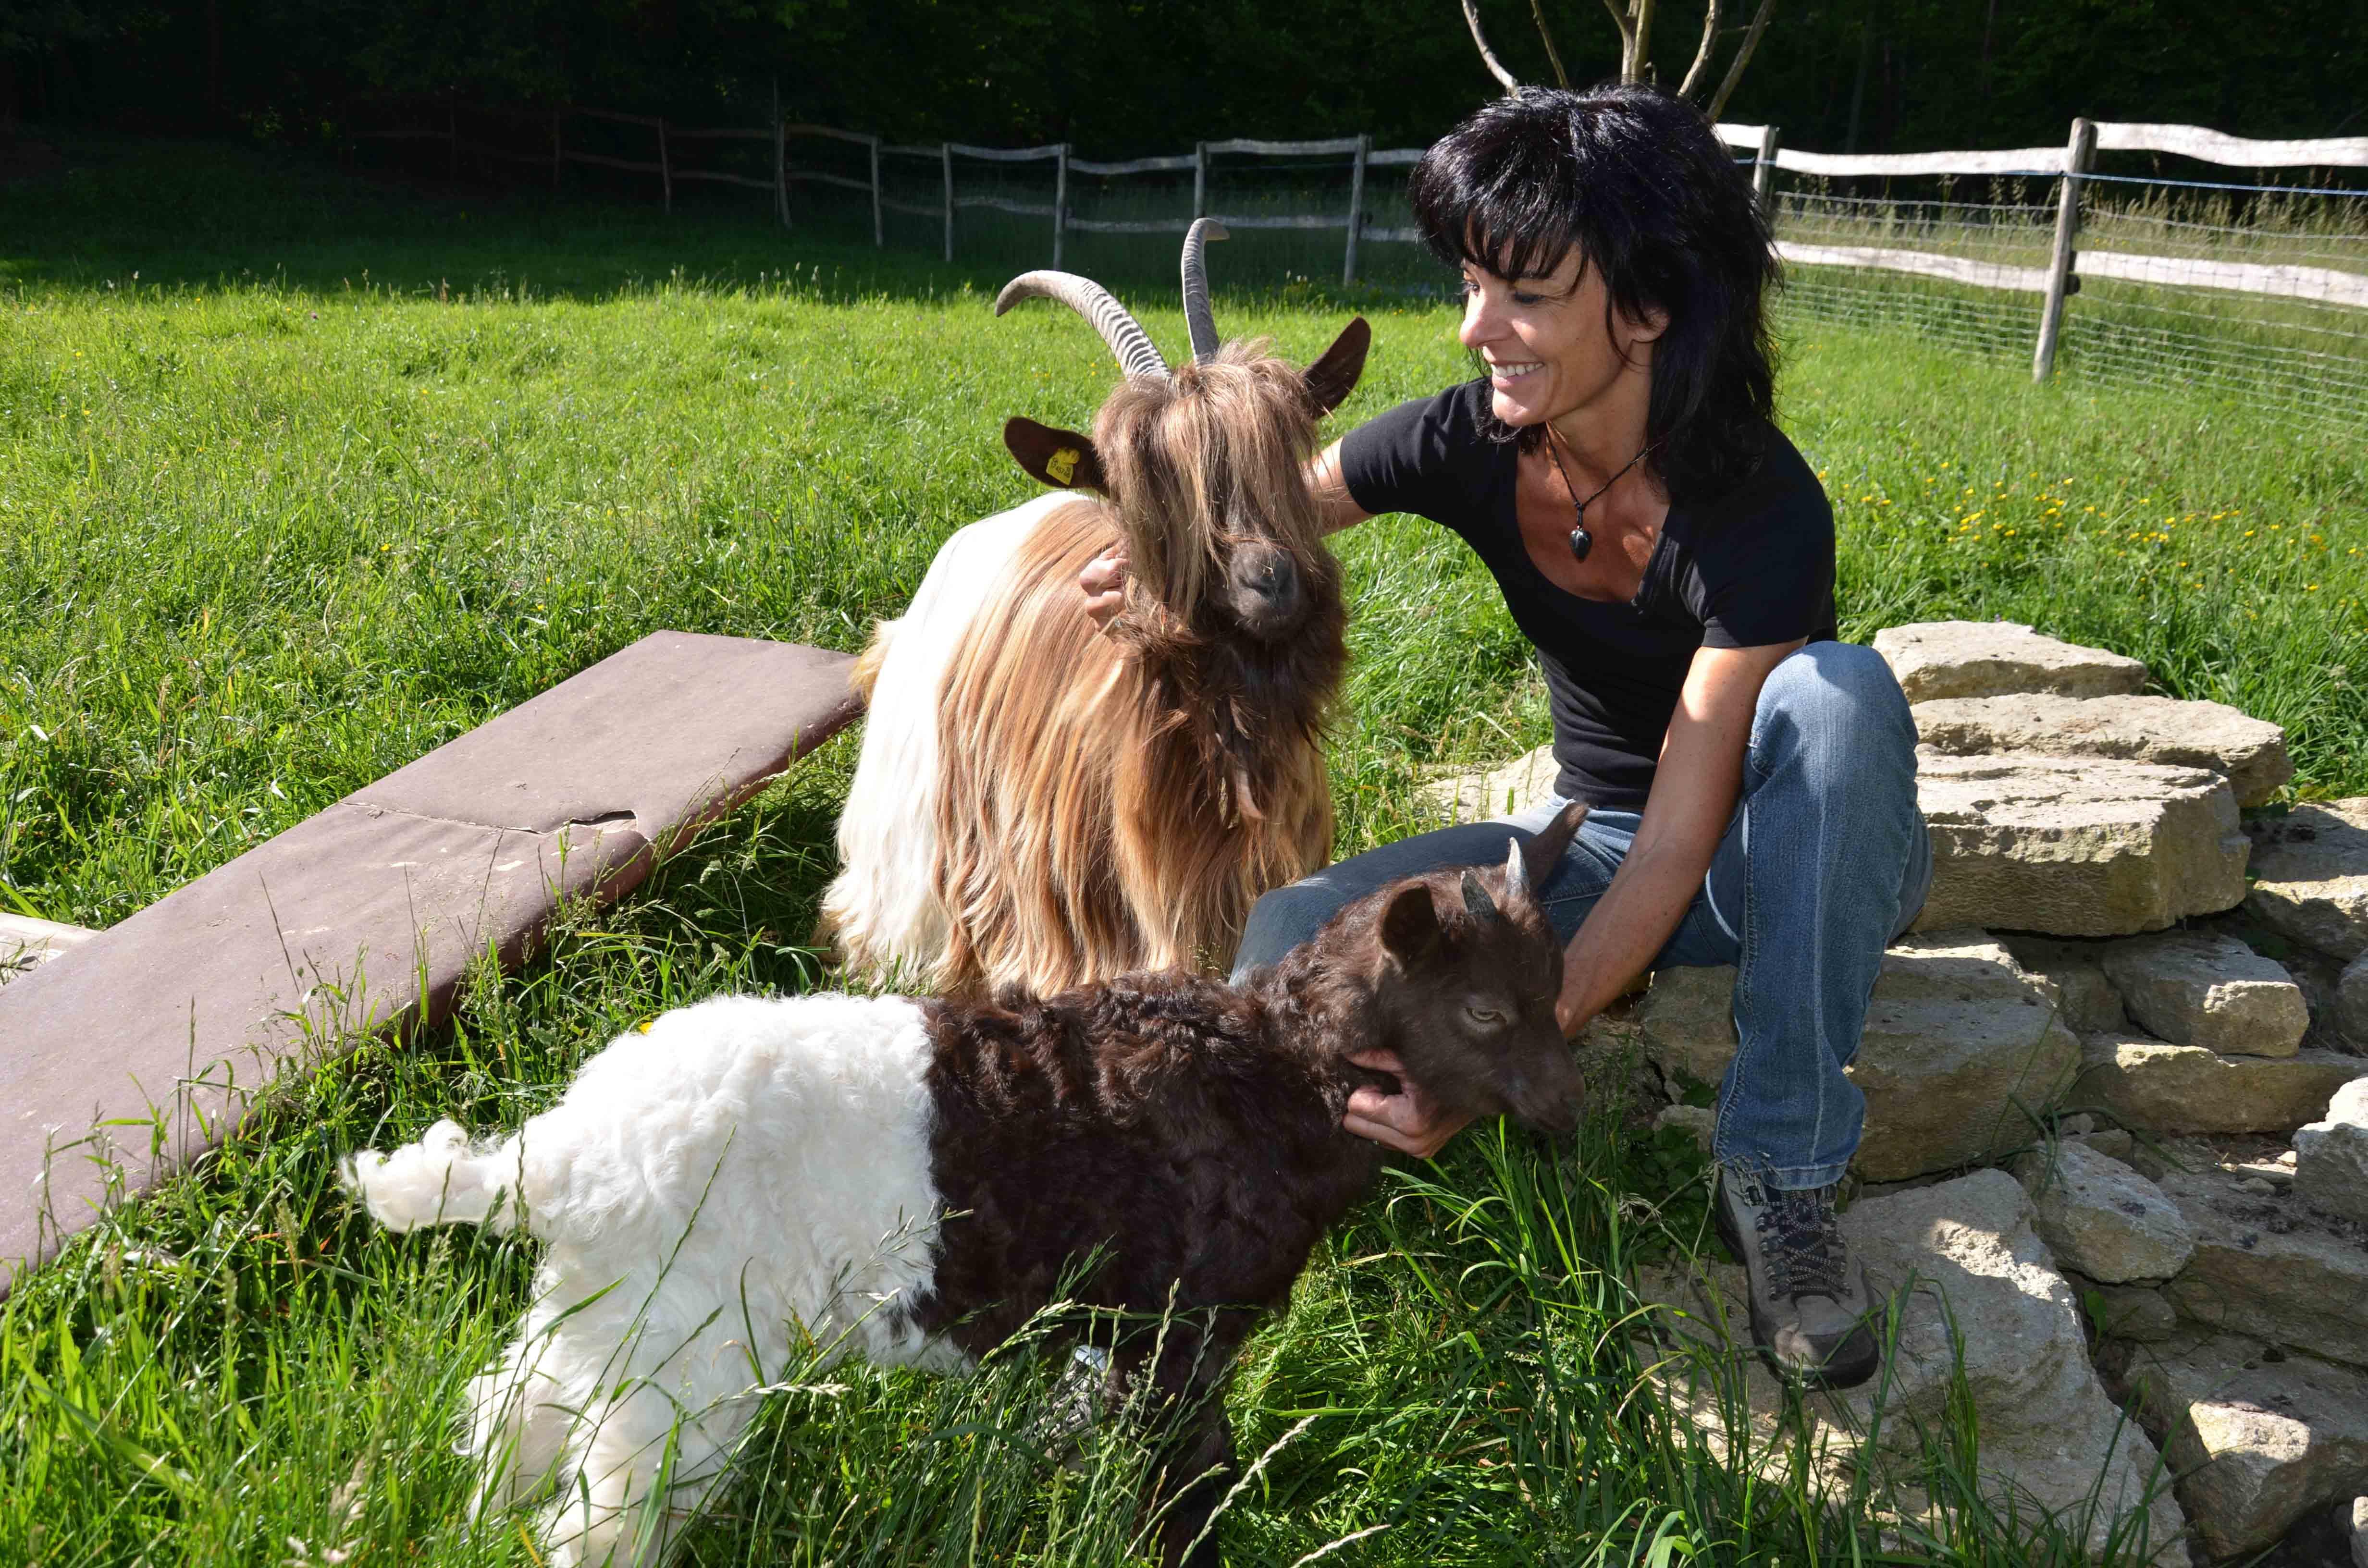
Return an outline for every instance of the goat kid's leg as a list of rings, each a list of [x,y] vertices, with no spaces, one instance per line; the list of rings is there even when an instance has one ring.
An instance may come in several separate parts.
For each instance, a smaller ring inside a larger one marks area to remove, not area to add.
[[[760,1402],[739,1389],[665,1389],[645,1381],[618,1400],[586,1410],[570,1440],[574,1461],[564,1466],[562,1493],[545,1515],[544,1530],[553,1568],[624,1568],[659,1563],[670,1543],[698,1513],[726,1471],[731,1451]],[[651,1494],[663,1482],[666,1495],[654,1500]]]
[[[1171,1321],[1166,1327],[1163,1344],[1144,1343],[1121,1348],[1112,1360],[1110,1392],[1135,1389],[1134,1418],[1158,1432],[1154,1456],[1154,1490],[1144,1507],[1160,1515],[1161,1568],[1217,1568],[1222,1560],[1211,1519],[1239,1468],[1222,1397],[1225,1381],[1247,1324],[1233,1322],[1243,1314],[1227,1313],[1207,1331]],[[1139,1387],[1147,1370],[1151,1386]]]
[[[477,1460],[481,1476],[471,1507],[472,1519],[515,1505],[541,1492],[550,1482],[564,1452],[572,1417],[564,1387],[543,1364],[543,1355],[558,1350],[530,1319],[496,1364],[470,1381],[466,1397],[468,1433],[462,1451]]]

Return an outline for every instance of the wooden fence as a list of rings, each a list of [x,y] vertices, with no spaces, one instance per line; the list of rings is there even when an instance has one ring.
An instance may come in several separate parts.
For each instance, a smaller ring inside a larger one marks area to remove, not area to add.
[[[440,119],[357,133],[368,139],[446,141],[452,173],[464,152],[515,165],[548,165],[555,187],[568,162],[655,176],[667,211],[678,180],[711,181],[770,190],[781,224],[791,223],[791,187],[803,181],[844,187],[869,196],[874,244],[884,244],[888,210],[938,221],[945,260],[954,260],[960,211],[981,209],[1047,221],[1052,266],[1062,266],[1068,233],[1182,233],[1197,217],[1215,216],[1232,229],[1344,230],[1341,279],[1356,280],[1360,244],[1417,244],[1417,231],[1374,224],[1366,196],[1370,170],[1412,165],[1424,149],[1374,149],[1369,135],[1295,142],[1245,139],[1198,142],[1191,153],[1106,163],[1078,158],[1068,143],[1004,150],[960,143],[902,146],[860,131],[775,119],[770,127],[688,127],[658,118],[585,108],[548,113],[548,151],[528,152],[462,136],[460,109],[447,104]],[[2034,380],[2052,373],[2066,301],[2084,277],[2176,284],[2368,309],[2368,271],[2180,257],[2176,278],[2164,276],[2162,256],[2078,248],[2081,188],[2099,152],[2154,152],[2237,167],[2368,168],[2368,136],[2296,141],[2251,141],[2190,125],[2074,121],[2064,146],[1893,154],[1827,154],[1785,148],[1778,126],[1722,123],[1715,128],[1724,143],[1748,154],[1761,199],[1770,200],[1778,171],[1821,179],[1975,176],[2044,177],[2058,183],[2054,244],[2046,267],[2009,266],[1921,249],[1777,243],[1783,260],[1800,266],[1861,268],[1925,276],[1977,288],[2035,293],[2044,301],[2032,362]],[[1350,185],[1347,210],[1339,213],[1210,212],[1211,160],[1229,156],[1338,158],[1345,161]],[[1070,175],[1109,177],[1188,171],[1194,176],[1191,215],[1147,221],[1079,218],[1069,210]],[[958,190],[957,165],[961,161],[1053,165],[1053,200],[1033,202]],[[735,140],[772,143],[770,178],[685,165],[679,146]],[[565,131],[575,118],[646,129],[653,156],[629,159],[569,146]],[[869,153],[866,177],[790,165],[791,142],[817,138],[858,144]],[[925,160],[936,164],[941,198],[930,206],[892,199],[882,177],[885,159]],[[470,111],[514,124],[531,118],[509,111]]]

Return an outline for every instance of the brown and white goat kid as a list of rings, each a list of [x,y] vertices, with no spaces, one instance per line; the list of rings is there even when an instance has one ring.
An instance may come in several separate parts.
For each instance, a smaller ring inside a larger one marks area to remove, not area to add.
[[[1162,1458],[1172,1506],[1161,1528],[1166,1563],[1215,1562],[1202,1537],[1233,1451],[1219,1395],[1234,1354],[1261,1311],[1281,1307],[1316,1240],[1371,1187],[1384,1153],[1340,1125],[1348,1095],[1376,1076],[1346,1058],[1382,1046],[1444,1108],[1569,1131],[1582,1085],[1555,1019],[1561,947],[1529,888],[1559,857],[1585,808],[1575,806],[1498,870],[1444,870],[1395,883],[1346,908],[1308,943],[1236,986],[1175,970],[1003,1005],[828,994],[783,999],[721,998],[669,1013],[590,1059],[557,1104],[501,1142],[476,1147],[449,1120],[390,1156],[366,1151],[347,1164],[347,1178],[379,1221],[397,1231],[451,1221],[524,1228],[546,1245],[531,1305],[502,1359],[471,1384],[468,1449],[486,1467],[477,1506],[502,1506],[555,1485],[543,1532],[555,1563],[648,1561],[723,1474],[737,1437],[801,1331],[880,1362],[962,1370],[1057,1298],[1160,1322],[1118,1331],[1109,1390],[1182,1415]],[[670,1494],[646,1506],[666,1464]]]
[[[871,706],[862,749],[837,836],[844,869],[825,896],[822,926],[854,974],[902,977],[939,994],[980,995],[1013,983],[1042,995],[1140,969],[1201,966],[1228,959],[1255,899],[1329,860],[1334,820],[1320,741],[1346,662],[1341,586],[1304,472],[1315,449],[1317,421],[1353,390],[1371,339],[1360,317],[1304,373],[1251,341],[1220,345],[1207,301],[1201,246],[1224,231],[1203,219],[1188,234],[1182,272],[1193,358],[1171,371],[1139,324],[1100,287],[1070,273],[1030,272],[1005,287],[996,312],[1035,296],[1067,303],[1094,323],[1126,372],[1087,435],[1012,418],[1005,443],[1026,472],[1061,493],[963,528],[942,547],[904,617],[880,624],[855,677]],[[1076,577],[1096,554],[1122,540],[1132,562],[1127,605],[1104,636],[1087,617]]]

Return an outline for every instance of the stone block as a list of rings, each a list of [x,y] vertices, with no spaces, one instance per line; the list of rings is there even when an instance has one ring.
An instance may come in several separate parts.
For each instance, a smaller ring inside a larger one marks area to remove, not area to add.
[[[2191,1332],[2133,1355],[2124,1375],[2135,1412],[2156,1437],[2179,1476],[2178,1494],[2205,1547],[2214,1559],[2254,1552],[2276,1544],[2303,1517],[2368,1488],[2368,1374],[2308,1357],[2280,1351],[2242,1335],[2209,1335]]]
[[[2368,1299],[2368,1253],[2356,1228],[2318,1217],[2303,1200],[2270,1190],[2246,1191],[2220,1172],[2164,1172],[2159,1184],[2192,1226],[2197,1244],[2186,1267],[2164,1287],[2165,1294],[2183,1318],[2213,1332],[2237,1334],[2350,1366],[2368,1368],[2368,1318],[2361,1307]]]
[[[1716,1114],[1709,1108],[1677,1104],[1665,1107],[1656,1115],[1653,1124],[1656,1130],[1679,1128],[1693,1137],[1705,1154],[1712,1153]]]
[[[1420,788],[1417,798],[1452,823],[1486,821],[1515,812],[1552,799],[1560,767],[1550,744],[1494,769],[1457,768]]]
[[[2303,804],[2280,816],[2260,819],[2246,825],[2255,846],[2250,871],[2254,883],[2245,901],[2248,912],[2283,936],[2333,957],[2349,960],[2368,952],[2368,797]]]
[[[2353,1568],[2368,1568],[2368,1495],[2352,1498],[2347,1505],[2340,1505],[2340,1519]]]
[[[2332,1097],[2323,1119],[2300,1127],[2294,1134],[2294,1189],[2311,1206],[2368,1226],[2368,1076],[2348,1082]]]
[[[2259,805],[2294,776],[2283,729],[2220,703],[2128,695],[2080,699],[2044,693],[1998,697],[1949,699],[1918,703],[1913,711],[1922,743],[1950,756],[2025,751],[2062,756],[2093,756],[2207,769],[2227,778],[2239,806]]]
[[[2286,1058],[2224,1056],[2206,1049],[2124,1035],[2097,1034],[2083,1038],[2080,1074],[2070,1098],[2073,1105],[2107,1111],[2123,1125],[2161,1133],[2283,1132],[2317,1119],[2338,1087],[2368,1069],[2368,1062],[2339,1053],[2305,1051]]]
[[[2142,662],[2036,633],[2027,625],[2013,622],[1953,620],[1899,625],[1877,632],[1872,645],[1888,663],[1912,705],[1937,699],[1979,698],[2031,693],[2051,693],[2075,699],[2136,693],[2143,687],[2148,672]]]
[[[2001,937],[2025,973],[2055,988],[2060,1015],[2066,1025],[2080,1033],[2126,1030],[2129,1021],[2120,995],[2100,963],[2103,943],[2044,937],[2026,933],[2008,933]]]
[[[2194,1248],[2194,1232],[2175,1204],[2154,1184],[2127,1165],[2067,1140],[2024,1155],[2016,1161],[2013,1173],[2032,1199],[2033,1226],[2061,1266],[2109,1286],[2167,1279],[2186,1265]]]
[[[2032,1229],[2029,1199],[2006,1174],[1994,1170],[1857,1203],[1842,1219],[1853,1256],[1863,1262],[1874,1290],[1898,1298],[1898,1329],[1887,1366],[1861,1389],[1799,1399],[1826,1480],[1846,1494],[1855,1463],[1913,1481],[1920,1429],[1936,1432],[1954,1418],[1959,1369],[1978,1425],[1978,1480],[1984,1494],[2030,1514],[2033,1504],[2058,1515],[2097,1551],[2122,1520],[2128,1549],[2141,1513],[2146,1548],[2133,1562],[2162,1555],[2184,1532],[2184,1520],[2161,1478],[2155,1448],[2110,1402],[2089,1360],[2075,1294]],[[1639,1271],[1639,1295],[1660,1304],[1651,1325],[1672,1354],[1656,1377],[1665,1394],[1721,1449],[1746,1434],[1775,1474],[1793,1453],[1789,1397],[1754,1357],[1741,1375],[1748,1434],[1732,1426],[1734,1347],[1749,1344],[1740,1269],[1699,1263],[1687,1271]],[[1865,1455],[1861,1434],[1879,1429],[1879,1447]],[[1692,1346],[1713,1352],[1698,1359],[1684,1354]]]
[[[0,911],[0,984],[57,958],[99,935],[96,930]]]
[[[1975,926],[2066,936],[2118,936],[2159,929],[2189,916],[2231,908],[2244,899],[2248,845],[2226,781],[2205,771],[2100,759],[2064,759],[2021,754],[1977,757],[1948,757],[1927,748],[1919,750],[1919,802],[1932,835],[1936,876],[1918,929]]]
[[[2111,1285],[2083,1278],[2066,1269],[2066,1277],[2072,1281],[2093,1326],[2101,1337],[2138,1343],[2154,1343],[2170,1339],[2180,1331],[2177,1312],[2157,1287],[2132,1285]]]
[[[2229,935],[2180,932],[2136,937],[2107,945],[2100,960],[2131,1017],[2143,1028],[2169,1042],[2199,1046],[2225,1054],[2289,1057],[2297,1051],[2310,1022],[2303,994],[2284,969]]]
[[[1888,1183],[1973,1163],[2031,1142],[2036,1132],[2028,1116],[2053,1098],[2078,1067],[2078,1040],[2055,1019],[2045,991],[2030,981],[2003,947],[1979,931],[1952,931],[1912,937],[1888,951],[1875,983],[1860,1049],[1849,1074],[1866,1096],[1866,1125],[1854,1167],[1865,1181]],[[1640,1011],[1647,1052],[1665,1074],[1712,1085],[1721,1082],[1736,1046],[1732,1013],[1733,969],[1666,970],[1657,974]]]
[[[2354,1045],[2368,1047],[2368,952],[2348,962],[2342,971],[2337,984],[2332,1010],[2339,1037]]]

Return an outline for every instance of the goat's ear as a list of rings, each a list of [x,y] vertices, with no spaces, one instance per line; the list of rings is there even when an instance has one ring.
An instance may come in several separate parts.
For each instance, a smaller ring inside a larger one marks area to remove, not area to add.
[[[1053,487],[1087,489],[1108,494],[1107,484],[1091,439],[1076,432],[1049,426],[1023,417],[1008,418],[1003,431],[1005,445],[1023,469],[1041,483]]]
[[[1534,899],[1536,891],[1545,883],[1590,811],[1585,802],[1573,801],[1565,805],[1549,825],[1520,849],[1528,891]]]
[[[1429,885],[1416,882],[1401,890],[1388,901],[1381,924],[1381,940],[1385,950],[1404,967],[1410,967],[1429,956],[1440,942],[1440,928]]]
[[[1307,368],[1304,377],[1315,403],[1319,418],[1339,406],[1349,397],[1360,380],[1371,345],[1372,333],[1369,324],[1361,316],[1353,318],[1324,355]]]

